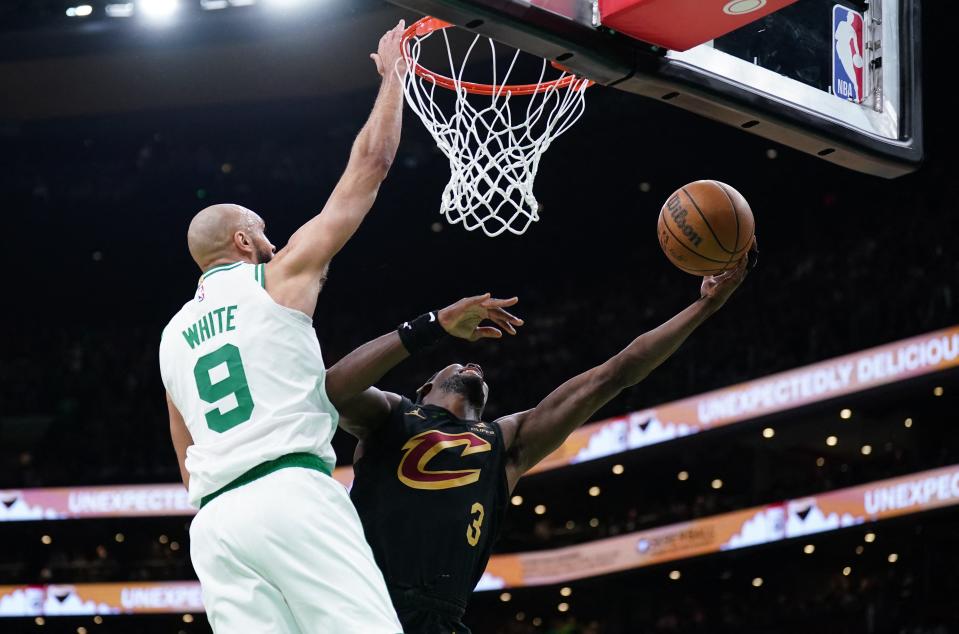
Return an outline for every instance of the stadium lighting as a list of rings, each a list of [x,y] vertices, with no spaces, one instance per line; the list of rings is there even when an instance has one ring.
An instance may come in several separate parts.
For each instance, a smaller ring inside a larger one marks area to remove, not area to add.
[[[93,618],[94,623],[98,625],[103,623],[103,618],[100,616],[98,615]]]
[[[624,469],[623,465],[619,464],[617,464],[612,467],[612,473],[615,475],[620,475],[624,473]]]
[[[687,471],[683,470],[684,471],[680,471],[677,475],[678,480],[683,481],[685,481],[689,479],[689,474]]]
[[[180,547],[179,543],[176,541],[174,541],[170,543],[170,549],[173,551],[178,551]]]
[[[866,444],[861,447],[861,453],[864,455],[870,455],[872,451],[872,449],[871,445],[867,444]]]
[[[850,419],[852,415],[852,410],[848,408],[845,408],[840,411],[840,418],[846,420]]]
[[[534,627],[538,627],[543,624],[542,623],[542,618],[538,617],[534,617],[532,621]]]
[[[568,520],[565,524],[566,529],[569,530],[573,530],[575,527],[575,522],[572,520]]]
[[[234,7],[249,6],[255,4],[256,0],[230,0],[230,5]]]
[[[775,434],[775,430],[770,427],[766,427],[768,428],[763,429],[762,434],[764,438],[769,439],[773,438]]]
[[[588,492],[591,497],[595,497],[599,496],[601,492],[600,487],[596,486],[591,486],[593,487],[590,487]]]
[[[186,623],[192,623],[194,619],[194,617],[190,614],[184,614],[182,617],[183,622]]]
[[[561,596],[565,597],[569,597],[572,593],[572,589],[569,587],[562,587],[560,591]]]
[[[868,543],[871,543],[875,541],[876,537],[875,533],[869,532],[870,533],[866,533],[864,537],[864,541]]]
[[[45,621],[43,617],[36,617],[35,620],[35,624],[39,626],[43,626],[45,623]]]
[[[45,545],[49,545],[53,542],[51,536],[47,535],[43,535],[41,538],[41,542]]]
[[[757,587],[757,588],[763,585],[763,579],[760,577],[756,577],[751,582],[753,587]]]
[[[864,551],[864,547],[862,545],[858,545],[855,550],[855,552],[858,556],[859,555],[863,554]]]
[[[589,524],[592,528],[595,528],[599,526],[599,519],[597,518],[594,518],[590,519]]]
[[[518,506],[522,505],[523,501],[523,497],[519,495],[515,495],[511,497],[511,501],[512,505],[517,506]]]
[[[546,509],[545,505],[539,504],[541,505],[537,505],[534,509],[534,513],[538,515],[542,515],[546,513]]]
[[[105,12],[108,17],[117,18],[124,18],[131,17],[134,12],[134,6],[132,2],[125,3],[121,3],[107,4],[105,7]]]
[[[88,631],[85,627],[81,626],[77,628],[77,634],[86,634],[89,632]]]
[[[812,544],[808,544],[804,546],[803,551],[806,555],[813,554],[815,551],[815,546]]]
[[[823,467],[825,463],[825,459],[822,457],[817,457],[816,463],[817,467]]]
[[[723,483],[721,479],[715,478],[711,483],[711,487],[714,489],[720,489],[723,485]]]
[[[173,16],[179,8],[179,0],[138,0],[136,4],[138,10],[147,18],[155,20],[162,20],[167,19]]]
[[[889,563],[893,563],[897,562],[898,558],[898,554],[896,553],[890,553],[887,558],[887,559]]]
[[[502,602],[508,602],[510,601],[512,597],[510,593],[508,592],[502,592],[499,597]]]
[[[847,566],[843,568],[842,572],[843,576],[848,576],[850,575],[852,571],[851,567]]]
[[[836,446],[838,442],[838,438],[832,435],[827,437],[826,442],[827,446]]]
[[[93,6],[86,4],[78,5],[75,9],[75,13],[77,17],[86,17],[92,14],[93,10]]]
[[[913,424],[913,419],[911,418],[906,418],[904,421],[904,426],[907,428],[911,428]]]
[[[526,616],[524,612],[518,612],[515,617],[517,621],[521,621],[520,622],[524,621]]]
[[[164,534],[161,534],[158,539],[159,543],[164,544],[168,544],[169,540],[168,536]]]
[[[680,571],[676,570],[672,570],[669,574],[669,579],[674,581],[680,579],[681,575]]]
[[[940,386],[936,386],[933,391],[934,396],[938,397],[942,396],[944,392],[944,388]]]
[[[125,541],[125,537],[123,533],[117,533],[115,536],[115,540],[117,543],[121,543]]]
[[[200,5],[202,9],[207,10],[218,10],[226,8],[229,6],[228,0],[200,0]]]
[[[564,613],[568,611],[569,609],[569,604],[564,602],[558,605],[557,608],[559,612],[563,612]]]

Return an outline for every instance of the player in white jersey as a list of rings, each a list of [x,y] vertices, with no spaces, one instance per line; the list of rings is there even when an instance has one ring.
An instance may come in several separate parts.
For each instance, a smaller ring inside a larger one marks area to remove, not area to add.
[[[191,557],[202,585],[204,604],[216,634],[320,633],[341,634],[395,634],[402,630],[346,490],[331,478],[335,457],[330,442],[337,425],[337,414],[326,394],[324,364],[311,320],[330,260],[352,236],[370,209],[396,151],[401,131],[403,62],[399,45],[404,26],[401,22],[380,40],[378,53],[371,55],[383,79],[371,116],[356,139],[344,173],[321,213],[302,226],[278,253],[265,235],[265,223],[256,213],[236,205],[214,205],[197,214],[188,231],[189,252],[203,272],[195,295],[166,326],[160,345],[161,374],[166,388],[173,442],[191,501],[201,509],[191,525]]]

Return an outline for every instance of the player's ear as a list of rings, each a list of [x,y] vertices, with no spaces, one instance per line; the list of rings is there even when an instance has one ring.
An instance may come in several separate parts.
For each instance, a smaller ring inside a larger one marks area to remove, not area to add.
[[[421,403],[426,396],[432,389],[432,380],[426,383],[416,390],[417,399],[417,403]]]
[[[247,231],[239,230],[234,233],[233,238],[234,246],[242,252],[246,253],[254,251],[254,246],[251,238]]]

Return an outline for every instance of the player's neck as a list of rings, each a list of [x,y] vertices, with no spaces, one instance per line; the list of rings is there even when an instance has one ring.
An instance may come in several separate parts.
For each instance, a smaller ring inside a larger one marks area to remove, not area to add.
[[[461,395],[453,393],[441,393],[436,395],[432,394],[424,401],[424,404],[437,406],[445,409],[458,418],[465,420],[481,420],[481,411],[469,404],[468,399]]]

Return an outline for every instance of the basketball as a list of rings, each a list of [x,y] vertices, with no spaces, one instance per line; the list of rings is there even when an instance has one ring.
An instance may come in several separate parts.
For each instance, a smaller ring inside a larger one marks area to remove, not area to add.
[[[673,264],[685,272],[699,276],[715,275],[734,267],[750,247],[754,234],[754,218],[746,199],[733,187],[715,180],[700,180],[681,187],[668,198],[660,213],[658,221],[658,235],[661,248]]]

